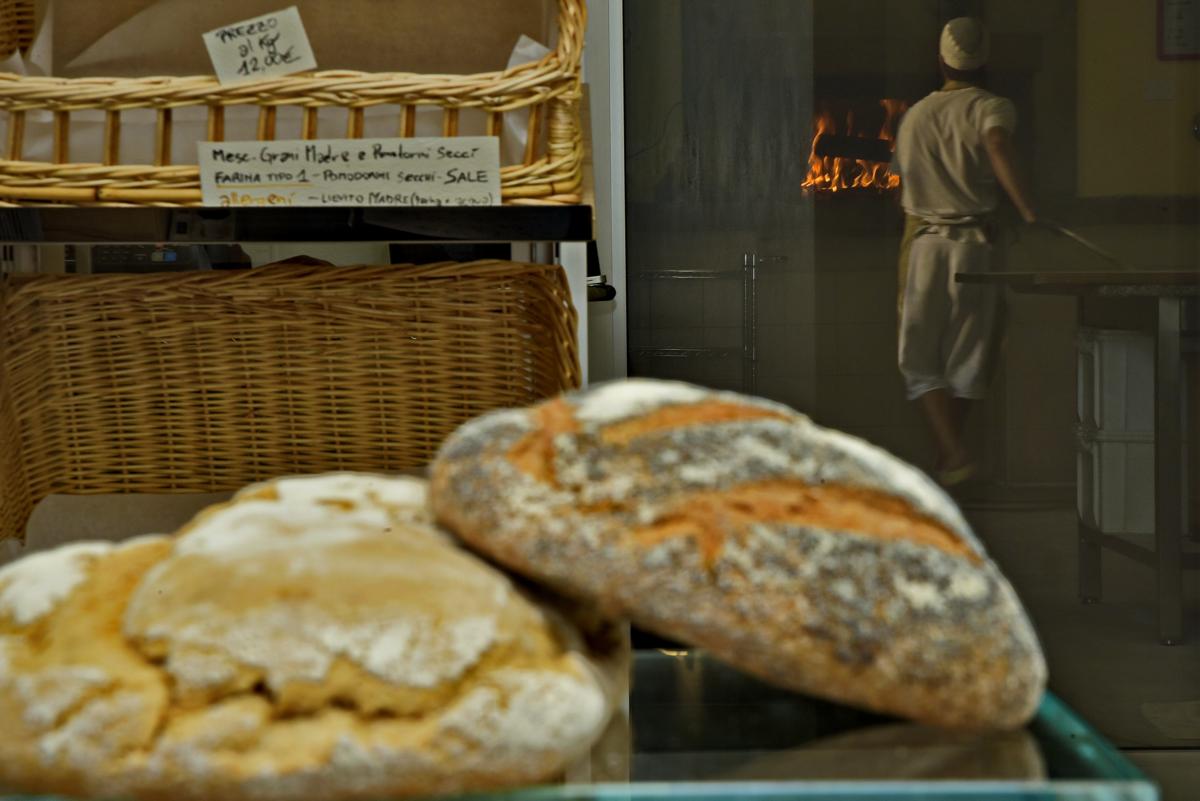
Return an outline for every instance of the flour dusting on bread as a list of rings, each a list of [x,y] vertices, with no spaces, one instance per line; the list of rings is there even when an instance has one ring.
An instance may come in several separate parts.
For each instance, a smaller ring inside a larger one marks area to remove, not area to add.
[[[432,468],[434,509],[439,520],[473,546],[511,569],[673,638],[706,648],[750,672],[789,687],[941,725],[1013,727],[1032,715],[1045,684],[1045,664],[1031,626],[1014,594],[951,499],[923,473],[862,440],[816,425],[806,417],[770,401],[681,384],[640,379],[583,390],[529,409],[497,412],[466,424],[447,440]]]
[[[596,740],[613,706],[611,685],[591,663],[581,633],[432,525],[424,482],[357,474],[289,478],[249,487],[228,503],[204,511],[173,539],[149,538],[127,546],[76,546],[16,563],[3,573],[7,619],[0,620],[0,712],[10,729],[0,741],[0,783],[29,782],[71,795],[279,801],[396,797],[482,790],[545,781]],[[57,581],[38,587],[34,580],[65,566]]]
[[[582,424],[601,425],[627,419],[669,405],[691,403],[703,399],[706,395],[705,390],[683,383],[633,379],[600,385],[585,396],[576,396],[575,416]]]
[[[84,542],[64,546],[51,551],[33,554],[0,568],[0,616],[9,616],[17,625],[27,625],[49,613],[85,579],[89,563],[96,557],[108,553],[113,547],[110,543]]]

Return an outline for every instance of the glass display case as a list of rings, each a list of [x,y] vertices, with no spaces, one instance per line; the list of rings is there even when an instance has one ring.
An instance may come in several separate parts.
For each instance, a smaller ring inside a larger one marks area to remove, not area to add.
[[[943,801],[1159,801],[1158,788],[1056,696],[1047,693],[1035,718],[1025,729],[1011,732],[949,732],[895,720],[768,686],[698,651],[638,650],[635,651],[628,708],[620,710],[592,753],[570,768],[565,783],[468,796],[471,801],[614,801],[769,799],[773,801],[879,801],[883,799],[933,799]],[[53,798],[0,794],[0,801],[61,801]]]
[[[959,15],[978,17],[993,37],[984,87],[1011,101],[1019,121],[1010,144],[1037,205],[1039,225],[1027,225],[1002,201],[993,272],[972,279],[1004,298],[1007,324],[993,378],[964,435],[977,458],[977,476],[955,499],[1036,623],[1054,684],[1071,703],[1050,692],[1027,727],[1015,732],[952,732],[925,727],[770,687],[696,650],[635,651],[629,699],[597,746],[558,782],[470,798],[623,801],[662,799],[1021,799],[1025,801],[1173,801],[1200,797],[1191,781],[1200,751],[1196,660],[1200,626],[1200,407],[1200,204],[1198,194],[1200,56],[1176,37],[1200,29],[1200,5],[1189,2],[914,0],[592,2],[584,116],[547,134],[550,118],[528,117],[522,170],[557,138],[570,165],[569,188],[546,168],[517,205],[467,209],[411,208],[218,209],[161,206],[133,174],[120,175],[121,131],[142,110],[162,143],[152,171],[171,169],[172,109],[133,109],[110,93],[85,98],[91,138],[107,163],[77,172],[71,160],[0,181],[7,202],[137,202],[136,207],[25,207],[0,209],[0,285],[8,273],[129,271],[128,254],[167,272],[216,246],[369,243],[392,248],[390,265],[408,261],[405,248],[487,244],[515,262],[558,262],[567,273],[582,383],[630,374],[752,393],[800,410],[817,422],[871,442],[932,473],[941,471],[923,416],[898,381],[897,265],[906,226],[902,187],[917,184],[890,167],[903,113],[946,85],[937,67],[942,24]],[[34,132],[63,161],[81,110],[50,94],[32,103],[11,80],[3,165],[33,165]],[[1095,375],[1085,387],[1086,339],[1133,331],[1149,341],[1146,381]],[[1152,418],[1127,430],[1087,420],[1085,393],[1105,388],[1148,398]],[[1107,496],[1147,513],[1137,526],[1088,512]],[[558,0],[564,32],[575,42],[584,33],[583,2]],[[418,135],[414,98],[391,94],[403,104],[388,134]],[[352,136],[363,136],[365,107],[338,108]],[[434,107],[444,133],[460,133],[458,110]],[[319,110],[291,107],[307,139]],[[275,137],[276,109],[263,106],[259,135]],[[571,70],[546,79],[576,82],[577,48]],[[486,130],[509,127],[498,110]],[[59,801],[7,794],[0,801]],[[213,136],[225,118],[208,110]]]
[[[635,652],[629,702],[589,757],[573,766],[563,783],[477,796],[472,798],[613,800],[690,799],[720,801],[745,798],[862,801],[891,798],[974,799],[1020,799],[1024,801],[1159,801],[1157,787],[1073,711],[1052,694],[1046,696],[1034,720],[1022,731],[999,733],[948,732],[910,724],[770,687],[699,652],[664,649]],[[545,240],[576,243],[589,237],[590,220],[583,206],[548,209],[488,209],[448,215],[438,210],[315,210],[285,215],[253,209],[230,212],[155,209],[71,210],[20,209],[0,212],[0,239],[17,243],[89,243],[151,241],[189,243],[291,240],[330,241]],[[0,801],[57,801],[43,797],[0,795]]]
[[[1153,783],[1052,693],[1045,697],[1035,719],[1022,731],[994,733],[950,732],[911,724],[772,688],[698,651],[644,650],[635,654],[628,717],[619,717],[590,760],[592,782],[550,786],[476,797],[494,799],[561,799],[605,801],[638,801],[654,799],[703,799],[713,801],[753,798],[805,801],[875,801],[879,799],[1020,799],[1024,801],[1154,801],[1160,797]]]

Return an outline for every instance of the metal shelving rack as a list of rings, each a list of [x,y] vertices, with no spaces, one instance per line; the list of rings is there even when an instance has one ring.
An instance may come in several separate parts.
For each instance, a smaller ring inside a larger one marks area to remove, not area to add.
[[[662,346],[631,346],[631,353],[650,358],[707,359],[741,359],[743,363],[742,385],[741,390],[749,394],[756,394],[758,385],[758,336],[759,314],[758,281],[760,273],[767,265],[787,261],[783,256],[764,256],[754,252],[743,253],[741,269],[678,267],[666,267],[639,271],[630,274],[630,281],[635,283],[657,280],[695,280],[740,278],[742,290],[742,347],[684,347]]]

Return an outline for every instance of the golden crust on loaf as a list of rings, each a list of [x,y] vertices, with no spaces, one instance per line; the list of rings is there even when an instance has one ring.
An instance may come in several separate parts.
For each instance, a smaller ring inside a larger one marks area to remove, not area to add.
[[[24,561],[0,576],[0,719],[16,721],[20,730],[0,739],[0,781],[31,789],[104,796],[275,799],[397,797],[511,786],[550,779],[590,746],[608,721],[612,686],[590,661],[579,635],[557,613],[532,601],[500,572],[467,553],[429,523],[423,481],[347,474],[270,482],[202,513],[173,539],[159,538],[123,547],[90,545],[73,554],[43,554],[42,559],[73,564],[74,575],[41,593],[30,589],[47,568]]]
[[[670,382],[636,380],[599,386],[527,409],[496,412],[466,424],[447,440],[432,468],[433,504],[437,519],[474,547],[511,568],[656,631],[704,647],[733,664],[783,686],[943,726],[1012,728],[1032,716],[1045,685],[1045,666],[1035,635],[1009,584],[990,561],[953,502],[919,471],[860,440],[815,425],[805,417],[776,403]]]
[[[146,570],[171,552],[169,539],[157,537],[136,540],[118,547],[105,543],[81,543],[26,557],[0,570],[0,721],[4,721],[5,736],[0,739],[0,775],[7,783],[30,790],[80,794],[86,792],[91,765],[145,746],[152,739],[168,708],[168,689],[162,674],[121,637],[121,617],[125,601]]]

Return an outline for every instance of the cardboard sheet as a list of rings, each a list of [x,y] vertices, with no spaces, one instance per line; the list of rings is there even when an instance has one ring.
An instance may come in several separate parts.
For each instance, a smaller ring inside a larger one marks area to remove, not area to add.
[[[541,58],[557,40],[557,4],[552,0],[436,0],[205,0],[40,0],[37,41],[24,60],[14,56],[4,69],[21,73],[78,77],[212,74],[212,67],[201,34],[223,24],[294,5],[298,6],[321,68],[454,74],[499,70]],[[120,162],[126,164],[154,163],[156,116],[150,109],[123,112]],[[103,158],[105,114],[100,111],[73,112],[69,160],[76,163],[100,163]],[[195,143],[206,138],[207,111],[202,107],[176,108],[172,125],[174,163],[196,163]],[[26,121],[24,159],[32,161],[53,161],[53,116],[48,112],[30,112]],[[520,164],[525,150],[527,111],[506,113],[501,149],[501,165]],[[399,107],[382,106],[366,109],[363,136],[377,138],[396,137],[400,129]],[[226,141],[255,140],[258,108],[241,106],[226,110]],[[329,107],[319,112],[317,138],[334,139],[346,136],[347,112]],[[302,111],[297,107],[280,107],[277,119],[277,140],[301,137]],[[417,110],[414,135],[428,137],[441,135],[441,109],[425,106]],[[467,109],[460,116],[459,131],[462,136],[481,136],[486,132],[486,115]],[[56,24],[57,20],[88,19],[89,25]],[[6,136],[7,118],[0,118],[0,136]]]
[[[102,76],[121,77],[210,74],[213,68],[201,39],[203,33],[223,25],[297,5],[321,68],[449,74],[502,70],[521,34],[553,47],[557,25],[557,3],[549,0],[264,0],[40,0],[54,14],[51,74],[67,77]],[[88,25],[62,24],[61,20],[87,20]]]

